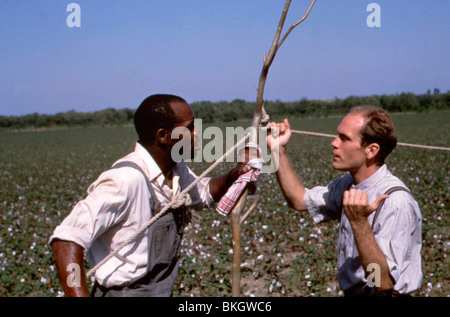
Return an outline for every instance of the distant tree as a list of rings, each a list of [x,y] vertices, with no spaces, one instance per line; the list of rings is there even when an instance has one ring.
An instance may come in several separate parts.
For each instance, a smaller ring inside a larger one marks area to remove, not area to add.
[[[441,97],[440,90],[436,88],[435,88],[433,93],[434,107],[439,110],[443,108],[441,102]]]
[[[226,109],[228,110],[225,110],[222,118],[224,122],[228,122],[235,121],[238,119],[238,115],[235,110],[231,109]]]
[[[444,110],[445,109],[450,109],[450,91],[447,91],[447,93],[442,95],[442,100]]]
[[[215,119],[216,116],[214,107],[215,107],[213,103],[209,101],[203,101],[199,102],[196,102],[191,104],[193,112],[197,118],[201,118],[202,119],[204,123],[212,123],[216,120]]]
[[[401,102],[400,97],[399,95],[396,95],[392,96],[392,102],[390,106],[390,109],[386,109],[389,111],[394,112],[401,112],[403,109],[402,103]]]

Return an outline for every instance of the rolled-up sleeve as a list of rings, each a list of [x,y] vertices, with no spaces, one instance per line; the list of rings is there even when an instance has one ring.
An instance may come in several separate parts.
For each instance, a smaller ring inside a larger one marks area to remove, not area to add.
[[[201,199],[204,206],[204,207],[215,208],[216,203],[212,196],[210,192],[210,184],[211,178],[204,178],[199,182],[200,188],[199,190],[201,194]]]
[[[211,178],[207,177],[203,177],[189,192],[189,195],[191,199],[191,207],[198,211],[208,207],[213,209],[215,206],[215,202],[210,192],[210,184]],[[182,190],[183,190],[198,179],[197,175],[185,165],[178,164],[179,172],[181,176],[182,186]]]
[[[129,203],[129,191],[131,187],[123,182],[130,183],[124,178],[113,177],[112,172],[105,172],[89,188],[87,197],[76,204],[71,212],[54,231],[48,242],[50,243],[55,239],[70,241],[78,244],[87,250],[91,247],[92,243],[95,239],[109,228],[120,221],[124,215],[124,211],[128,209],[124,206]]]

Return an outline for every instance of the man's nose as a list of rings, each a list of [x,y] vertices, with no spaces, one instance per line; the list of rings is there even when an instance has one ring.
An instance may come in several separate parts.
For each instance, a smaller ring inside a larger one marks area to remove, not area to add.
[[[338,144],[338,138],[337,137],[331,142],[331,146],[335,148],[337,148]]]

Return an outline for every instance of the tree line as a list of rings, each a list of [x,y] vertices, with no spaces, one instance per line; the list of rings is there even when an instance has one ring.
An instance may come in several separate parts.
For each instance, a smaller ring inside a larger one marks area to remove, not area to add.
[[[370,104],[380,106],[390,112],[416,112],[450,110],[450,90],[443,94],[436,88],[432,93],[429,89],[426,94],[403,93],[392,95],[352,96],[342,99],[337,98],[329,100],[309,100],[305,98],[298,101],[286,102],[278,100],[274,101],[265,101],[264,106],[267,113],[273,118],[309,116],[325,116],[345,114],[351,107],[366,104]],[[83,112],[69,111],[52,115],[35,113],[21,116],[0,116],[0,129],[48,128],[60,126],[72,127],[79,126],[111,126],[132,124],[135,109],[119,109],[109,108],[104,110],[93,112]],[[255,102],[250,102],[240,99],[236,99],[230,102],[224,101],[219,102],[203,101],[190,103],[197,118],[201,118],[205,123],[224,122],[230,122],[242,119],[252,119],[255,107]]]

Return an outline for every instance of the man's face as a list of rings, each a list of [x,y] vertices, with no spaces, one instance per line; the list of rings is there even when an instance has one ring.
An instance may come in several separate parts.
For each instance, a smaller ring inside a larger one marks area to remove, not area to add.
[[[360,129],[365,125],[365,120],[361,114],[350,114],[344,117],[337,129],[338,135],[332,142],[331,144],[333,148],[333,158],[332,167],[337,170],[353,172],[357,172],[360,168],[366,164],[366,157],[365,148],[361,146],[361,140]]]
[[[176,123],[174,127],[175,131],[185,132],[183,135],[177,135],[179,139],[173,139],[173,144],[180,142],[184,138],[188,136],[190,144],[191,160],[195,155],[195,138],[198,133],[194,125],[194,121],[195,117],[189,104],[180,102],[173,102],[171,106],[176,115]]]

